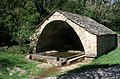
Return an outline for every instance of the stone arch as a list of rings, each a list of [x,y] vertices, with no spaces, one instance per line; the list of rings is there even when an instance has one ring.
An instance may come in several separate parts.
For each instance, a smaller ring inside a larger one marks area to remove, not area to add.
[[[44,36],[48,37],[45,34],[46,31],[48,35],[49,36],[55,36],[54,31],[53,32],[48,32],[50,31],[55,30],[58,35],[65,35],[66,33],[66,36],[62,36],[61,38],[65,37],[64,40],[66,37],[66,41],[67,41],[67,38],[71,39],[75,41],[76,41],[77,37],[81,42],[80,42],[82,47],[84,48],[86,58],[87,57],[95,57],[103,53],[104,53],[104,51],[108,50],[108,48],[110,45],[112,49],[115,45],[115,47],[118,46],[114,43],[116,39],[116,38],[115,37],[117,36],[116,33],[102,25],[95,21],[87,17],[71,13],[62,11],[55,11],[45,19],[42,23],[38,25],[38,27],[31,37],[30,38],[30,43],[31,51],[34,53],[38,52],[47,51],[47,49],[45,49],[41,51],[37,51],[39,48],[41,44],[38,44],[43,42],[39,40],[41,39],[46,40]],[[54,42],[56,42],[57,41],[52,41],[50,42],[54,44],[53,45],[54,46],[49,46],[50,45],[52,45],[52,44],[48,43],[48,44],[49,47],[54,47],[54,49],[52,48],[48,49],[51,50],[57,49],[58,50],[63,50],[62,47],[57,46],[56,47]],[[62,46],[66,48],[67,49],[63,51],[66,51],[72,48],[69,44],[71,44],[71,43],[70,42],[65,42],[61,42]],[[77,46],[79,47],[75,46],[76,43],[74,43],[72,44],[73,46],[73,50],[80,50],[81,47]],[[106,36],[107,34],[109,38],[107,38],[108,40],[112,38],[113,43],[109,43],[108,41],[104,41],[105,38],[106,40]],[[64,29],[66,28],[70,30],[65,31],[59,32],[59,30]],[[69,31],[73,31],[71,32],[73,36],[69,36]],[[63,28],[58,29],[54,29],[59,27],[62,27]],[[67,43],[68,43],[68,45],[64,46],[62,45]],[[49,27],[53,27],[53,29],[48,29]],[[72,39],[72,37],[76,37],[76,39]],[[102,44],[104,43],[108,43],[106,45]],[[55,40],[52,37],[50,38],[53,40]],[[48,30],[47,32],[46,30],[47,28]],[[47,45],[45,46],[42,47],[46,47]],[[52,26],[53,23],[54,26]],[[55,27],[56,24],[57,27]],[[67,27],[65,27],[65,26],[69,26]],[[57,37],[60,38],[60,36]],[[54,33],[53,34],[52,34],[50,33]],[[61,33],[63,32],[63,34]],[[115,39],[113,39],[114,37]],[[58,45],[61,43],[57,42],[60,43]]]
[[[67,22],[60,20],[56,20],[49,22],[42,30],[42,31],[39,36],[37,41],[36,48],[36,53],[48,51],[54,50],[62,52],[61,51],[77,50],[78,51],[85,51],[84,48],[84,47],[79,37],[75,31]]]
[[[58,12],[55,12],[54,14],[46,19],[39,25],[37,29],[34,33],[30,38],[31,39],[31,43],[30,46],[33,53],[36,53],[37,51],[36,52],[37,48],[37,44],[40,36],[43,31],[48,24],[54,21],[62,21],[68,24],[74,31],[74,33],[75,31],[80,40],[83,46],[85,53],[86,56],[90,56],[95,57],[97,54],[97,38],[96,40],[97,36],[95,35],[90,33],[82,27],[80,27],[84,25],[81,25],[81,26],[75,23],[69,19],[67,18],[63,15]]]

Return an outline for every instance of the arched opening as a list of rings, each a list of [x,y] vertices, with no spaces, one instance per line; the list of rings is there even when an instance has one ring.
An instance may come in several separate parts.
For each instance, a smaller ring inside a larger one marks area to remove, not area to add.
[[[36,53],[38,53],[48,51],[55,50],[59,52],[66,52],[70,50],[84,51],[83,45],[82,45],[81,41],[76,33],[72,27],[67,23],[63,21],[57,20],[55,21],[53,21],[47,24],[40,35],[37,43],[36,49]]]

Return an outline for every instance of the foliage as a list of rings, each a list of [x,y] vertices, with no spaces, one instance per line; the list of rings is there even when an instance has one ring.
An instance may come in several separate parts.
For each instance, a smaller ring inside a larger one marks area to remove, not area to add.
[[[27,41],[30,36],[30,34],[34,31],[32,30],[36,28],[34,27],[38,24],[39,18],[40,17],[38,11],[37,13],[36,8],[32,0],[27,0],[29,1],[23,0],[1,0],[0,3],[1,8],[0,9],[0,15],[2,15],[0,19],[1,24],[0,27],[4,28],[4,30],[0,30],[3,34],[3,36],[5,35],[7,37],[4,33],[3,31],[7,32],[7,34],[11,40],[9,41],[15,41],[19,43],[19,44],[23,44]],[[2,39],[1,37],[0,39]]]
[[[24,45],[20,45],[16,46],[18,45],[9,47],[8,48],[3,51],[5,51],[10,53],[23,54],[28,54],[29,53],[29,49],[30,49],[29,45],[25,44]],[[16,51],[17,51],[17,52],[16,53]]]
[[[26,54],[28,53],[30,48],[29,47],[26,43],[29,43],[29,38],[36,28],[37,25],[50,13],[54,10],[62,10],[66,11],[83,15],[88,16],[110,28],[120,33],[120,7],[120,2],[119,0],[115,2],[115,3],[111,5],[110,3],[105,0],[4,0],[0,0],[0,46],[2,46],[12,44],[19,44],[19,46],[14,46],[8,47],[8,46],[0,48],[0,79],[16,79],[28,78],[30,74],[31,75],[37,75],[41,73],[44,69],[39,68],[35,68],[38,63],[29,61],[24,59],[24,56],[20,54]],[[120,48],[117,48],[116,50],[109,53],[98,58],[93,61],[92,65],[99,64],[120,64],[119,57],[120,59]],[[26,72],[23,76],[18,76],[19,73],[17,73],[11,76],[9,76],[10,70],[14,68],[12,67],[18,67],[27,71]],[[36,1],[38,2],[36,3],[35,1]]]
[[[110,28],[116,31],[120,31],[120,27],[119,29],[120,23],[120,1],[117,1],[113,4],[110,3],[110,1],[96,0],[52,0],[52,1],[48,3],[45,5],[44,5],[46,9],[50,12],[52,12],[52,11],[57,9],[70,12],[79,14],[87,16],[92,18],[100,23],[101,23]]]
[[[48,11],[51,12],[54,10],[61,10],[70,12],[75,13],[82,14],[83,10],[84,12],[85,4],[85,0],[80,0],[76,1],[72,0],[55,0],[51,1],[51,2],[46,4],[45,6],[44,4],[45,8],[47,8]]]
[[[39,18],[39,13],[34,11],[36,10],[36,9],[32,1],[28,1],[25,5],[24,8],[26,9],[23,9],[19,10],[20,14],[19,16],[18,14],[20,21],[21,19],[21,25],[19,27],[21,28],[17,29],[18,31],[13,33],[13,40],[16,40],[20,45],[25,43],[28,39],[32,33],[33,31],[34,28],[35,30],[35,25]]]
[[[106,1],[106,2],[102,0],[97,0],[93,1],[86,1],[86,9],[83,14],[84,15],[88,16],[92,18],[100,23],[101,23],[110,28],[116,31],[120,31],[120,27],[119,29],[120,23],[120,7],[119,9],[120,5],[120,1],[116,1],[115,3],[111,5],[110,3]]]
[[[21,44],[29,43],[29,38],[32,33],[33,33],[36,28],[37,25],[50,13],[54,10],[61,10],[70,12],[75,13],[82,15],[88,16],[110,28],[114,30],[119,32],[120,30],[120,7],[120,2],[119,0],[112,4],[108,1],[100,0],[26,0],[1,0],[0,3],[0,36],[1,42],[0,40],[0,45],[6,45],[10,44],[10,42],[12,42],[11,44],[15,43],[16,44],[23,45]],[[8,44],[6,44],[7,42]]]

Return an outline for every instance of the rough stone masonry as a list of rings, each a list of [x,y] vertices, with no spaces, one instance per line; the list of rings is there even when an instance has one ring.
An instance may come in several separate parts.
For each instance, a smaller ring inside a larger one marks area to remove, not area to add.
[[[31,39],[31,43],[30,45],[33,53],[41,53],[41,54],[46,52],[47,51],[57,51],[59,52],[64,51],[66,52],[71,50],[76,51],[81,51],[85,52],[85,56],[88,57],[94,57],[99,56],[112,50],[116,48],[117,46],[117,35],[115,32],[101,24],[88,17],[63,11],[58,11],[60,10],[56,11],[55,11],[48,16],[43,22],[39,24],[37,29],[33,35],[32,35],[30,39]]]

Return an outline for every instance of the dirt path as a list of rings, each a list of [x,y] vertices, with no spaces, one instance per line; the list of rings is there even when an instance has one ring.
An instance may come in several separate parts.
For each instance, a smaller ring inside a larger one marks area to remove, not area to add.
[[[53,74],[60,72],[60,68],[58,67],[53,67],[49,68],[43,72],[43,73],[39,75],[38,79],[44,79],[48,77],[48,79],[50,75]]]
[[[51,74],[62,73],[72,70],[78,67],[80,67],[80,65],[90,64],[89,63],[94,59],[89,59],[91,58],[87,59],[86,59],[80,62],[79,62],[72,64],[60,67],[57,67],[50,64],[44,63],[37,66],[38,67],[42,67],[46,69],[42,74],[41,73],[37,79],[56,79],[56,77],[49,77]]]
[[[61,72],[64,72],[72,70],[76,68],[80,67],[80,64],[82,66],[83,65],[91,63],[91,61],[94,59],[92,58],[88,58],[84,60],[83,61],[74,63],[66,66],[61,67]]]

